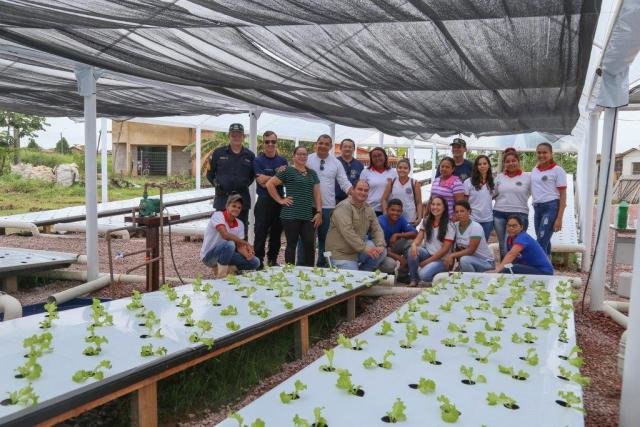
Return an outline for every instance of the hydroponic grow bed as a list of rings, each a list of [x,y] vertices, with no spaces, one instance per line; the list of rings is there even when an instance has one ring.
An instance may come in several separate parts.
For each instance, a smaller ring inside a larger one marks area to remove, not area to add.
[[[309,425],[348,426],[389,425],[393,420],[404,425],[431,426],[455,424],[466,426],[583,426],[583,415],[579,409],[563,406],[557,401],[568,402],[557,392],[562,391],[569,400],[582,398],[580,382],[587,381],[577,373],[581,360],[573,350],[575,342],[571,278],[555,276],[508,276],[477,274],[456,274],[426,290],[395,313],[349,342],[345,339],[333,352],[333,364],[324,356],[241,410],[240,415],[247,426],[260,426],[259,419],[269,426]],[[226,427],[238,425],[237,420],[227,419],[219,425]],[[321,407],[320,419],[316,419],[313,412]],[[343,372],[339,382],[341,369],[348,370],[350,377]],[[569,404],[581,407],[577,401]],[[561,379],[562,373],[570,379]]]
[[[271,268],[264,272],[231,277],[224,280],[204,281],[113,301],[88,307],[52,313],[51,327],[43,329],[49,321],[46,313],[0,323],[0,365],[6,368],[0,372],[0,394],[4,400],[0,406],[0,424],[29,424],[48,419],[80,405],[141,381],[151,376],[202,356],[221,347],[249,340],[252,335],[271,330],[309,313],[328,307],[362,291],[384,276],[373,273],[337,271],[293,267],[282,269]],[[30,379],[16,377],[19,365]],[[11,397],[24,400],[12,405],[10,392],[21,392]],[[33,405],[34,395],[38,403]]]

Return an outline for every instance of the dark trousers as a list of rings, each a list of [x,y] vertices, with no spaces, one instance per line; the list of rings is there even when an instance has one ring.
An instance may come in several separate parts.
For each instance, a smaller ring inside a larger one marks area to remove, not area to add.
[[[315,247],[314,249],[315,237],[315,229],[311,220],[293,220],[281,219],[282,225],[286,238],[285,262],[289,264],[295,264],[296,258],[296,247],[299,239],[302,243],[303,251],[303,259],[299,261],[298,265],[313,267],[314,263]]]
[[[265,252],[265,246],[268,235],[269,238],[267,258],[268,265],[275,265],[277,260],[281,245],[281,241],[282,227],[280,217],[281,206],[268,195],[261,195],[258,198],[254,208],[255,222],[254,235],[254,248],[256,257],[260,260],[260,266],[263,267]]]

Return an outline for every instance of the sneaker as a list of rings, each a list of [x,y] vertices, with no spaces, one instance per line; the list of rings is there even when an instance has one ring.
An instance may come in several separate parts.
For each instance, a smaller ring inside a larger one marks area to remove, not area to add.
[[[414,280],[412,280],[408,283],[407,287],[416,287],[418,286],[418,282]]]

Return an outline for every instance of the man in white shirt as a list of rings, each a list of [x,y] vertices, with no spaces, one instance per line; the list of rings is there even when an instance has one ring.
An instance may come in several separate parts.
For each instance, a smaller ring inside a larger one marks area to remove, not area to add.
[[[244,240],[245,228],[243,222],[238,218],[243,208],[243,199],[241,195],[233,194],[227,198],[225,210],[214,212],[206,228],[200,253],[201,259],[204,264],[212,268],[217,265],[216,277],[226,277],[230,265],[234,266],[239,270],[256,270],[261,263],[254,254],[254,248]]]
[[[322,223],[318,230],[318,255],[317,266],[322,267],[327,267],[327,262],[324,256],[326,238],[329,228],[331,215],[335,206],[335,188],[336,182],[345,193],[350,194],[352,189],[352,185],[347,176],[343,166],[331,152],[333,145],[332,138],[328,135],[324,134],[319,136],[315,145],[315,152],[309,155],[306,166],[316,172],[320,181],[320,188],[322,195]]]

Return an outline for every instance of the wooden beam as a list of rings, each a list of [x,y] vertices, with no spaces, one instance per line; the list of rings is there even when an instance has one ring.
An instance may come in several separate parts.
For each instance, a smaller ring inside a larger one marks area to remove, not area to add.
[[[354,320],[356,316],[356,300],[357,296],[354,295],[347,300],[347,320],[350,321]]]
[[[297,358],[301,358],[308,352],[309,348],[309,321],[308,316],[304,316],[296,323],[295,328],[295,335],[294,339],[295,345],[295,354]]]
[[[17,276],[8,276],[10,277],[5,277],[1,279],[0,278],[0,282],[4,291],[9,294],[13,294],[17,293],[18,289],[18,283]]]
[[[141,427],[154,427],[158,425],[157,402],[157,382],[153,382],[141,388],[136,392],[132,394],[132,413],[131,422],[132,426]]]

